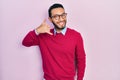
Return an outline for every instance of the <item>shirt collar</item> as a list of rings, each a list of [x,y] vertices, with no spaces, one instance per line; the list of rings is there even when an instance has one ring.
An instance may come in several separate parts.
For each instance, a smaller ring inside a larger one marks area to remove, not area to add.
[[[67,27],[65,27],[61,32],[64,36],[67,30]],[[55,28],[54,29],[54,34],[55,36],[57,32]]]

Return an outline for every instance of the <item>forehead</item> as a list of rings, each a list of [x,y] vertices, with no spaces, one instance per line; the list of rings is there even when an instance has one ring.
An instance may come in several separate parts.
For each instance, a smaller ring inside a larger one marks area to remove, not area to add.
[[[58,14],[59,15],[66,12],[65,11],[63,8],[55,8],[51,10],[51,14],[54,15]]]

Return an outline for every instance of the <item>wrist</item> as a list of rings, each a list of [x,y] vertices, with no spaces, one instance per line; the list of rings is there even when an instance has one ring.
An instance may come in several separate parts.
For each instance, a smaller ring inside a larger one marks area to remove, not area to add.
[[[37,30],[36,28],[35,30],[34,30],[36,35],[39,35],[40,34]]]

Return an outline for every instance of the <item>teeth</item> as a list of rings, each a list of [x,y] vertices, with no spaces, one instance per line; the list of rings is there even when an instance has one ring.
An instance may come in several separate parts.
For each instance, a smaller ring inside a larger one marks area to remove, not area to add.
[[[63,25],[64,25],[64,22],[61,22],[58,24]]]

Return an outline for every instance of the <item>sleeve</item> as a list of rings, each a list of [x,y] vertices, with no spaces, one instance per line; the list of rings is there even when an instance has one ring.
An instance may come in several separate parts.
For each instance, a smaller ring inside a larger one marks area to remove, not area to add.
[[[83,80],[84,75],[85,71],[86,63],[86,55],[84,49],[82,36],[79,34],[79,36],[77,38],[76,53],[76,59],[77,73],[77,80]]]
[[[27,47],[38,45],[39,45],[39,41],[38,37],[40,36],[36,35],[35,30],[31,31],[25,36],[25,37],[22,42],[23,45]]]

